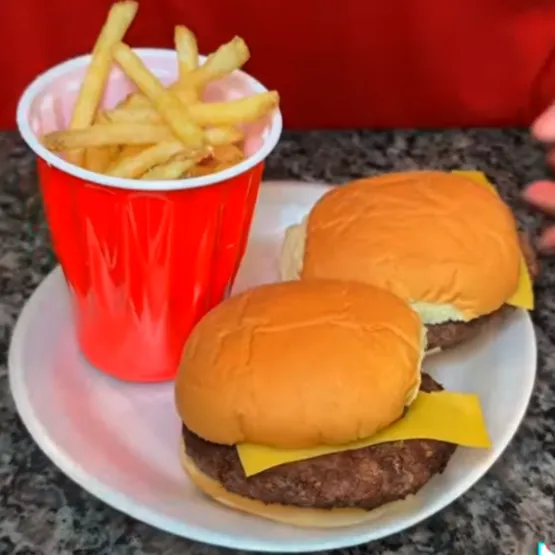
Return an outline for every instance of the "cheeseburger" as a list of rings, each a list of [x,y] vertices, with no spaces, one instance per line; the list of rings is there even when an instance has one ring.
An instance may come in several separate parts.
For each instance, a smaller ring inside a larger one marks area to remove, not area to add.
[[[375,516],[373,510],[417,492],[436,474],[442,472],[455,450],[455,444],[435,440],[411,439],[342,450],[279,465],[247,477],[240,454],[241,445],[265,446],[285,451],[348,445],[391,429],[392,424],[401,422],[417,396],[443,389],[429,376],[420,374],[425,343],[425,330],[416,312],[392,293],[359,283],[324,281],[296,281],[262,286],[230,298],[209,312],[195,328],[185,346],[175,387],[176,406],[183,422],[182,464],[196,487],[218,502],[252,514],[295,525],[328,527],[351,525]]]
[[[536,267],[532,249],[521,243],[512,212],[495,191],[463,175],[434,171],[415,171],[403,173],[393,173],[360,180],[332,190],[319,200],[302,223],[288,229],[282,250],[281,271],[283,279],[333,279],[357,281],[387,289],[411,304],[428,328],[428,345],[430,349],[447,348],[478,335],[488,321],[510,309],[506,303],[518,288],[523,251],[526,255],[531,276],[535,275]]]

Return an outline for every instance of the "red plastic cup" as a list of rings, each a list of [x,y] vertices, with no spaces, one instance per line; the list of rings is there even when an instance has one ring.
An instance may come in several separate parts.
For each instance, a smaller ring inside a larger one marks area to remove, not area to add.
[[[17,120],[20,133],[37,156],[39,181],[54,248],[70,290],[79,346],[84,356],[94,367],[123,380],[146,382],[166,381],[175,376],[183,344],[197,321],[229,293],[244,253],[265,160],[278,141],[282,130],[282,118],[278,109],[262,121],[246,127],[246,159],[236,166],[211,175],[176,181],[145,181],[117,178],[91,172],[71,164],[44,148],[38,140],[45,133],[67,127],[74,102],[90,56],[82,56],[63,63],[42,74],[26,89],[18,105]],[[266,91],[264,86],[243,72],[238,71],[205,87],[205,101],[232,99]],[[160,49],[135,49],[145,64],[167,85],[175,79],[178,72],[175,51]],[[103,101],[104,106],[112,107],[136,88],[118,68],[113,68]]]

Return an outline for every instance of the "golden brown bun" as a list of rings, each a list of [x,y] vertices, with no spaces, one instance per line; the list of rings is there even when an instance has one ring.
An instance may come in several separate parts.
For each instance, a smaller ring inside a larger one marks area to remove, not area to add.
[[[414,496],[403,500],[393,502],[371,511],[353,508],[320,509],[304,508],[274,504],[265,504],[260,501],[244,497],[228,491],[219,483],[202,472],[181,446],[181,462],[185,471],[195,486],[207,496],[224,505],[237,510],[282,523],[302,527],[331,528],[346,527],[377,519],[385,515],[393,514],[402,509],[407,509],[408,504],[417,502]]]
[[[450,306],[467,320],[492,312],[500,307],[515,291],[518,285],[521,257],[515,221],[509,208],[493,191],[463,176],[445,172],[417,171],[387,174],[357,181],[333,190],[318,201],[309,215],[301,279],[324,278],[360,281],[389,289],[407,301]]]
[[[185,346],[176,382],[176,404],[182,420],[190,430],[207,441],[230,445],[248,442],[284,448],[299,448],[325,444],[340,444],[371,436],[401,417],[405,406],[413,400],[419,388],[424,331],[417,314],[391,293],[358,283],[323,281],[304,282],[298,281],[261,286],[227,300],[207,314],[195,328]]]

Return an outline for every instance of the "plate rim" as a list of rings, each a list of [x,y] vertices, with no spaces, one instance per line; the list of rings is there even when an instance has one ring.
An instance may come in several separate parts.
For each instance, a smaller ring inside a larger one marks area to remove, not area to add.
[[[320,541],[308,541],[297,548],[291,544],[285,544],[285,548],[277,544],[234,537],[188,524],[175,518],[162,516],[156,511],[135,502],[131,498],[104,484],[93,475],[84,470],[49,437],[48,431],[38,418],[28,396],[21,357],[24,350],[26,332],[31,322],[39,311],[40,306],[48,296],[48,292],[58,280],[64,280],[59,264],[39,284],[25,303],[13,328],[8,353],[7,363],[9,385],[16,409],[24,426],[35,443],[60,471],[94,497],[116,510],[133,518],[168,533],[202,543],[225,548],[272,553],[287,553],[329,550],[350,547],[378,540],[409,529],[422,522],[449,506],[477,484],[499,459],[513,439],[525,418],[534,391],[537,374],[537,336],[529,313],[522,309],[517,309],[518,317],[523,318],[528,337],[523,341],[534,345],[530,362],[531,372],[527,372],[527,389],[524,401],[507,429],[497,449],[493,448],[485,462],[477,467],[458,483],[449,497],[419,510],[413,515],[403,519],[402,523],[384,528],[385,533],[380,535],[358,532],[349,537],[341,536],[338,541],[329,536]],[[260,189],[269,187],[330,188],[334,185],[290,180],[292,181],[265,181]]]

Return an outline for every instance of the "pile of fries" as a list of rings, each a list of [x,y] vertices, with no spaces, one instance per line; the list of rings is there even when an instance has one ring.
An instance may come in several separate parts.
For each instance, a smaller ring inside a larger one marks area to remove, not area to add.
[[[208,56],[204,64],[200,66],[196,36],[184,26],[176,26],[174,37],[178,67],[178,79],[166,88],[134,52],[122,41],[138,10],[138,1],[122,0],[112,6],[93,50],[91,60],[81,86],[68,129],[47,134],[42,139],[44,146],[50,150],[61,153],[70,162],[92,171],[121,178],[152,180],[179,179],[215,173],[240,162],[245,158],[242,126],[261,118],[279,105],[279,94],[273,91],[225,102],[202,102],[203,88],[210,82],[219,79],[243,66],[250,56],[248,47],[241,38],[235,37]],[[113,109],[103,110],[99,105],[114,61],[137,86],[138,91],[130,95]]]

